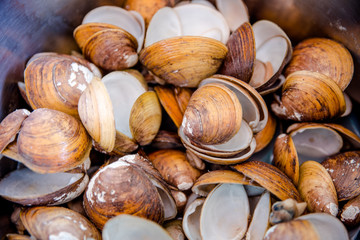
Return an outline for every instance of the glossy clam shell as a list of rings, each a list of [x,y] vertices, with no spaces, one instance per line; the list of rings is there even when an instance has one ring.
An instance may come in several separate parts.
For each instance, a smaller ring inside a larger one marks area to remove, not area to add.
[[[174,91],[175,98],[182,113],[184,113],[191,97],[194,91],[190,88],[180,87],[176,87],[175,86]]]
[[[259,132],[254,135],[254,137],[256,141],[256,148],[254,152],[255,153],[259,152],[260,151],[266,147],[270,143],[273,138],[275,134],[277,122],[273,115],[271,114],[269,114],[267,123],[264,128]]]
[[[99,169],[91,179],[84,195],[84,207],[87,214],[92,221],[98,228],[102,229],[104,225],[110,218],[123,213],[139,216],[158,222],[162,222],[164,215],[164,207],[159,194],[156,188],[144,172],[139,168],[120,159]]]
[[[199,88],[193,93],[183,117],[182,125],[184,134],[192,141],[202,144],[221,144],[231,139],[240,129],[242,118],[242,107],[234,92],[225,86],[217,83],[212,83],[210,84],[206,84]]]
[[[173,85],[183,87],[196,87],[201,80],[216,73],[225,57],[228,50],[225,45],[218,41],[210,38],[202,37],[185,36],[183,37],[175,37],[159,41],[143,49],[140,53],[140,62],[144,65],[153,73],[160,78]]]
[[[90,138],[80,121],[69,115],[58,111],[44,108],[40,108],[32,112],[23,122],[21,131],[19,133],[17,141],[18,151],[25,161],[23,162],[26,166],[34,171],[41,173],[49,173],[60,172],[72,169],[86,160],[86,155],[91,145]]]
[[[324,212],[332,215],[337,217],[338,211],[338,201],[336,191],[334,185],[330,176],[324,167],[320,163],[313,161],[305,161],[300,167],[300,174],[299,180],[298,189],[302,197],[307,203],[308,208],[310,212]]]
[[[260,185],[269,191],[282,201],[288,198],[292,198],[299,202],[301,198],[299,193],[289,178],[282,172],[277,168],[267,163],[258,161],[252,161],[234,165],[232,168],[248,177],[248,178],[252,179]]]
[[[83,53],[86,58],[91,60],[93,63],[102,68],[110,71],[113,70],[120,70],[132,67],[136,64],[138,60],[137,49],[138,45],[136,40],[131,34],[124,30],[119,28],[120,29],[107,29],[99,31],[93,34],[87,41],[85,45]]]
[[[331,178],[336,189],[337,194],[339,201],[349,200],[355,197],[360,194],[360,173],[359,169],[360,165],[360,151],[350,151],[348,152],[340,153],[334,156],[331,156],[321,163],[328,172]]]
[[[338,84],[341,90],[345,90],[352,78],[354,70],[353,61],[351,54],[343,45],[331,39],[319,38],[311,38],[302,41],[297,45],[295,46],[292,58],[286,69],[285,74],[286,76],[296,71],[305,70],[318,72],[328,76]]]
[[[221,68],[219,71],[219,73],[232,76],[248,83],[250,80],[253,73],[255,57],[256,53],[255,46],[255,41],[251,25],[247,21],[240,26],[231,34],[227,43],[228,51]]]
[[[87,218],[76,212],[72,210],[62,207],[33,207],[31,208],[26,208],[21,211],[20,217],[24,225],[31,236],[37,239],[86,239],[91,238],[96,240],[101,239],[101,235],[95,227]]]
[[[90,63],[83,59],[71,56],[49,53],[51,54],[47,54],[39,55],[28,63],[24,73],[24,79],[26,90],[26,95],[31,107],[34,109],[41,108],[49,108],[64,112],[73,116],[78,117],[77,107],[80,96],[92,80],[95,75],[90,68]]]
[[[288,120],[303,121],[317,121],[335,118],[340,116],[345,110],[345,101],[343,93],[336,83],[330,78],[325,75],[319,73],[307,71],[297,71],[288,76],[283,86],[282,91],[281,102],[272,104],[271,107],[273,111],[277,116]]]

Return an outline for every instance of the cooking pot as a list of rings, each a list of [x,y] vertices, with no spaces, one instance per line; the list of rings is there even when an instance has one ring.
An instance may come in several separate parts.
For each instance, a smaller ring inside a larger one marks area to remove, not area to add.
[[[123,0],[92,0],[88,1],[78,0],[1,0],[0,5],[0,118],[2,119],[10,112],[26,104],[20,97],[17,85],[17,81],[23,81],[23,73],[26,61],[36,52],[51,51],[65,53],[78,49],[73,39],[72,34],[74,28],[80,24],[84,15],[90,10],[100,5],[122,5]],[[360,98],[360,2],[355,0],[245,0],[252,20],[267,19],[273,21],[283,28],[294,44],[307,37],[328,37],[343,43],[350,51],[353,57],[355,65],[355,70],[353,79],[346,91],[354,101],[356,111]],[[0,199],[0,238],[6,233],[12,231],[9,217],[11,209],[9,202]],[[3,158],[0,162],[0,178],[17,166],[15,162]]]

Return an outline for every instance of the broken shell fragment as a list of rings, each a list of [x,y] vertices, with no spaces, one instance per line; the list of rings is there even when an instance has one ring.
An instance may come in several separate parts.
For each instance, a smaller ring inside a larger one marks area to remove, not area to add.
[[[320,163],[313,161],[306,161],[300,166],[300,170],[299,179],[298,189],[302,197],[307,204],[307,206],[310,212],[322,212],[337,216],[338,212],[338,200],[335,188],[332,180],[329,174],[326,170]]]
[[[31,236],[37,239],[86,239],[91,238],[96,240],[101,239],[101,235],[94,225],[85,217],[78,213],[69,209],[61,207],[33,207],[31,208],[26,208],[21,211],[20,217],[24,225]]]

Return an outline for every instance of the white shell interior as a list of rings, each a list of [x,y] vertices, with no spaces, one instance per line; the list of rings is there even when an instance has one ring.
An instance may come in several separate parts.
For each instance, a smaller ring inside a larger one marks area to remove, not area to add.
[[[115,71],[110,73],[103,77],[102,81],[106,88],[110,97],[113,107],[115,123],[116,130],[124,134],[132,139],[133,137],[130,130],[129,123],[130,115],[132,107],[137,98],[146,91],[146,90],[139,80],[131,74],[127,72],[123,71]]]
[[[73,184],[82,178],[85,175],[82,173],[68,173],[64,172],[48,174],[41,174],[34,172],[27,168],[23,168],[12,172],[0,181],[0,195],[6,197],[19,200],[30,199],[43,198],[47,195],[52,194]]]
[[[114,25],[119,27],[128,32],[135,37],[138,43],[138,53],[141,49],[143,44],[145,32],[145,25],[143,17],[137,12],[133,11],[128,11],[120,7],[112,6],[102,6],[94,9],[87,13],[83,19],[82,24],[94,22],[97,23],[105,23]]]
[[[231,31],[234,31],[245,22],[249,22],[249,16],[248,12],[247,7],[242,0],[216,0],[216,5],[218,9],[223,15],[226,19]]]
[[[167,232],[167,231],[158,224],[150,220],[143,218],[131,215],[125,214],[121,214],[112,218],[105,224],[102,232],[102,236],[104,240],[114,240],[121,239],[132,240],[147,239],[168,240],[172,240],[171,236]]]
[[[202,207],[204,202],[204,198],[198,198],[191,202],[185,209],[185,211],[183,216],[183,220],[182,227],[183,225],[183,230],[188,239],[195,239],[193,240],[201,239],[200,230],[200,216]]]
[[[246,240],[262,240],[268,227],[269,223],[269,218],[271,206],[271,201],[270,194],[267,190],[260,198],[252,215],[252,219],[247,232],[246,235]]]
[[[239,184],[220,184],[211,191],[204,202],[200,218],[200,232],[203,239],[242,239],[246,232],[248,224],[249,213],[250,211],[248,199],[243,185]]]
[[[199,36],[210,37],[222,42],[222,43],[226,44],[230,34],[230,29],[225,19],[221,13],[215,9],[204,4],[191,3],[185,4],[172,8],[166,7],[162,8],[156,12],[149,24],[148,29],[146,34],[145,47],[149,46],[158,41],[176,36]]]
[[[305,156],[317,158],[330,156],[339,152],[343,145],[343,141],[341,136],[334,130],[330,128],[324,127],[304,127],[290,133],[295,146],[297,153]]]

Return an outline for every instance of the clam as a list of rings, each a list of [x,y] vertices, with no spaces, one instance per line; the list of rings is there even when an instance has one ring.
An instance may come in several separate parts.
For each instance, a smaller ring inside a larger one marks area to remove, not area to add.
[[[165,217],[168,219],[176,215],[176,210],[174,200],[172,200],[174,206],[170,206],[172,199],[162,200],[168,197],[173,198],[166,195],[166,190],[160,182],[156,181],[155,177],[150,175],[148,171],[143,168],[139,165],[130,162],[137,162],[136,155],[127,155],[110,164],[102,167],[97,172],[91,179],[84,195],[84,207],[87,214],[97,227],[102,228],[110,218],[120,214],[129,214],[139,216],[161,223]],[[172,209],[169,213],[169,207],[175,209],[175,213]]]
[[[206,169],[205,168],[205,164],[199,157],[189,150],[186,150],[186,155],[189,162],[191,166],[192,166],[197,169],[202,170]]]
[[[249,22],[249,15],[247,7],[242,0],[229,0],[225,1],[219,0],[215,1],[217,9],[222,13],[226,20],[229,26],[231,31],[234,31],[245,22]]]
[[[80,214],[76,212],[66,208],[60,207],[33,207],[31,208],[26,208],[21,211],[20,217],[24,225],[33,238],[40,239],[101,239],[101,235],[92,223],[86,218]]]
[[[273,114],[268,114],[268,120],[264,128],[259,132],[254,135],[254,138],[256,142],[256,148],[254,152],[255,153],[260,151],[269,145],[275,134],[276,128],[277,123],[275,118],[271,115]]]
[[[106,223],[103,229],[102,234],[102,238],[105,240],[126,239],[130,240],[145,239],[172,240],[169,234],[163,227],[158,224],[154,222],[137,216],[125,214],[121,214],[121,215],[114,217],[108,221]]]
[[[166,82],[177,86],[192,87],[196,87],[201,80],[214,74],[219,68],[227,52],[226,43],[229,36],[229,28],[223,16],[216,10],[210,7],[199,4],[187,4],[173,8],[165,7],[156,12],[149,24],[145,40],[144,48],[140,54],[140,60],[152,73]]]
[[[338,200],[334,184],[329,174],[326,170],[320,163],[313,161],[305,161],[300,167],[300,173],[299,178],[298,189],[302,197],[306,202],[308,208],[310,212],[324,212],[332,215],[336,217],[338,213]]]
[[[164,226],[164,227],[169,234],[172,238],[174,240],[185,240],[185,235],[182,228],[182,221],[181,219],[177,219],[167,222]]]
[[[345,110],[345,101],[343,93],[337,84],[330,78],[320,73],[303,70],[292,73],[287,76],[286,80],[282,88],[282,93],[281,100],[275,101],[271,104],[271,107],[276,116],[284,119],[298,121],[318,121],[336,118],[343,114]]]
[[[155,137],[152,142],[150,146],[156,149],[177,149],[183,147],[179,137],[176,132],[169,131],[160,129]]]
[[[343,207],[340,214],[340,220],[347,226],[354,227],[358,225],[360,221],[360,195],[358,195],[358,196],[348,201]]]
[[[360,191],[359,185],[360,187],[359,176],[360,172],[358,170],[360,166],[360,156],[358,151],[347,151],[349,152],[340,153],[334,156],[329,157],[321,163],[327,171],[330,176],[335,187],[336,191],[339,201],[349,200],[359,195]]]
[[[205,200],[204,198],[198,198],[193,201],[189,203],[185,209],[185,213],[184,211],[182,226],[185,234],[188,239],[202,239],[200,232],[200,216],[203,204]]]
[[[272,210],[270,214],[270,222],[272,225],[277,224],[281,222],[284,222],[292,220],[294,218],[301,216],[304,212],[307,206],[306,202],[297,203],[294,199],[285,199],[287,200],[275,202],[272,206]]]
[[[291,221],[277,224],[267,230],[264,240],[275,239],[282,239],[286,238],[293,239],[320,239],[336,240],[341,239],[349,239],[348,233],[346,229],[342,223],[335,217],[329,214],[321,213],[313,213],[301,216]]]
[[[147,91],[147,87],[134,73],[126,71],[115,71],[104,76],[102,80],[94,80],[87,90],[81,96],[79,102],[79,113],[81,119],[92,138],[107,152],[113,151],[118,154],[122,154],[132,152],[137,149],[138,144],[145,145],[149,144],[155,137],[160,127],[161,121],[161,108],[158,100],[156,94]]]
[[[24,79],[27,99],[30,105],[33,109],[42,108],[49,108],[64,112],[73,116],[78,117],[77,107],[80,96],[87,87],[94,77],[101,77],[99,70],[92,64],[84,59],[77,57],[68,55],[52,53],[38,53],[31,58],[28,62],[24,72]]]
[[[90,178],[84,173],[67,173],[67,172],[40,174],[32,171],[26,168],[22,169],[16,170],[10,173],[0,181],[0,195],[7,200],[23,205],[31,206],[32,205],[59,205],[67,202],[79,196],[85,189]]]
[[[137,11],[128,11],[122,8],[114,6],[102,6],[92,10],[86,14],[81,25],[74,30],[74,37],[78,44],[82,50],[85,57],[89,59],[98,66],[107,70],[120,70],[132,67],[138,62],[138,57],[137,53],[142,49],[144,39],[145,25],[143,17]]]
[[[10,145],[1,153],[21,162],[33,171],[40,173],[51,173],[67,171],[76,167],[81,164],[87,159],[91,146],[90,139],[85,129],[82,125],[79,120],[65,113],[54,110],[44,108],[40,108],[33,111],[23,122],[16,141]]]
[[[285,73],[286,76],[297,71],[306,70],[321,73],[329,77],[336,82],[342,91],[347,87],[351,80],[354,72],[353,60],[349,51],[341,44],[333,40],[324,38],[311,38],[302,41],[297,45],[295,47],[291,61],[287,67]]]
[[[158,170],[163,177],[165,181],[181,190],[187,190],[191,188],[195,180],[200,176],[200,172],[196,169],[192,167],[186,158],[186,154],[179,150],[174,150],[168,149],[170,150],[160,150],[153,152],[148,155],[149,159],[157,170]]]

